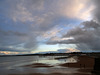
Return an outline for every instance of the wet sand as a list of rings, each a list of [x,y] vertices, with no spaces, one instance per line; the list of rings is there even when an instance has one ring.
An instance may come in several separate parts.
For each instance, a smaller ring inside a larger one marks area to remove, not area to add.
[[[8,74],[11,75],[94,75],[96,74],[92,74],[91,71],[93,70],[94,64],[94,58],[86,56],[78,56],[78,60],[77,58],[78,61],[75,63],[67,63],[57,65],[60,66],[68,68],[69,67],[74,68],[78,68],[77,72],[78,71],[77,73],[73,73],[73,71],[72,69],[72,73],[51,73],[47,74],[39,73],[35,73],[21,74]],[[55,67],[48,64],[40,63],[35,63],[33,64],[22,66],[25,67],[38,68],[50,68]]]
[[[47,64],[39,63],[36,63],[32,64],[23,66],[26,67],[30,67],[34,68],[43,67],[54,67],[52,66]]]
[[[84,74],[80,73],[68,74],[57,73],[45,74],[35,73],[31,73],[33,74],[8,74],[11,75],[95,75],[93,74]]]
[[[69,67],[82,68],[88,68],[93,69],[94,65],[94,58],[93,57],[83,56],[78,56],[78,61],[75,63],[68,63],[60,64],[60,66]]]

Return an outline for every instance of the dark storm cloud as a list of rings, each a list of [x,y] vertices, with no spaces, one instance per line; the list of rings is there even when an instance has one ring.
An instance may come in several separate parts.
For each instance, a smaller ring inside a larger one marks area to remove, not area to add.
[[[96,21],[100,23],[100,0],[92,0],[92,2],[95,6],[95,9],[93,11],[93,16]]]
[[[76,27],[68,31],[66,35],[63,36],[63,38],[73,37],[73,39],[65,40],[61,41],[63,40],[59,41],[52,41],[47,43],[50,44],[76,44],[77,48],[77,49],[82,50],[100,50],[100,24],[99,24],[94,21],[88,21],[81,23],[82,24],[78,27]]]
[[[100,45],[99,47],[100,41],[100,24],[99,24],[94,21],[85,21],[87,22],[83,22],[82,25],[84,27],[80,28],[76,28],[72,30],[69,31],[65,36],[65,37],[69,36],[74,38],[73,41],[76,41],[80,43],[77,44],[76,42],[77,47],[80,49],[84,47],[84,48],[94,50],[100,50]]]

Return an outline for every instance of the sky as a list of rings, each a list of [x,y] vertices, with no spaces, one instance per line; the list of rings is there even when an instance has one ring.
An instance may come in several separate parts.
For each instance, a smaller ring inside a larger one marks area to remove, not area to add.
[[[0,55],[13,54],[28,54],[46,52],[78,52],[82,51],[85,52],[89,52],[100,51],[100,9],[100,0],[0,0]]]

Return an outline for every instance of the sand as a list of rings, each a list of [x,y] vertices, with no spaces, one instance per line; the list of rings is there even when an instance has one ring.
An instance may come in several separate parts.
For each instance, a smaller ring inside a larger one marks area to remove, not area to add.
[[[59,66],[67,67],[78,68],[79,68],[78,72],[76,73],[69,73],[71,74],[65,73],[67,74],[61,73],[54,73],[46,74],[36,73],[22,74],[8,74],[11,75],[94,75],[96,74],[92,74],[91,71],[93,70],[94,64],[94,58],[86,56],[78,56],[78,61],[75,63],[68,63],[60,64]],[[49,68],[54,66],[52,66],[47,64],[39,63],[36,63],[32,64],[23,66],[26,67],[38,68],[41,67],[39,68],[44,67]]]
[[[94,65],[94,58],[86,56],[78,56],[78,61],[75,63],[68,63],[60,64],[60,66],[69,67],[84,68],[89,68],[93,69]]]
[[[30,67],[34,68],[43,67],[54,67],[52,66],[47,64],[39,63],[36,63],[32,64],[23,66],[26,67]]]
[[[86,74],[80,73],[68,74],[57,73],[45,74],[36,73],[32,73],[30,74],[8,74],[11,75],[96,75],[94,74]]]

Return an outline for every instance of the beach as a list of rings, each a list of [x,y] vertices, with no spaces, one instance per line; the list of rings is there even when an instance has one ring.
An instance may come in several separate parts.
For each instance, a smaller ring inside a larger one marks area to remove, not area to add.
[[[92,73],[94,66],[94,59],[93,57],[83,56],[73,56],[68,58],[64,56],[65,57],[59,56],[48,56],[44,57],[43,55],[43,57],[35,56],[18,56],[16,57],[9,57],[9,59],[13,58],[17,58],[18,59],[15,59],[19,61],[16,61],[16,64],[13,60],[13,62],[11,61],[10,63],[10,60],[8,64],[6,60],[5,64],[7,65],[4,69],[3,65],[1,65],[0,66],[3,68],[0,68],[0,75],[94,75],[96,74]],[[58,58],[60,59],[55,59]],[[24,59],[22,58],[24,57]],[[3,62],[1,63],[3,64]],[[7,67],[8,66],[10,67]]]
[[[63,56],[40,56],[42,57],[38,56],[17,56],[13,57],[7,57],[5,58],[9,60],[4,60],[5,57],[0,57],[2,59],[3,59],[1,63],[0,61],[0,75],[94,75],[96,74],[92,73],[94,66],[94,59],[93,57],[83,56],[75,56],[69,57],[65,56],[67,57]],[[17,59],[14,59],[15,58]],[[57,59],[58,58],[60,59]]]
[[[84,68],[89,68],[93,69],[94,65],[95,61],[94,63],[94,58],[93,57],[83,56],[78,56],[77,61],[77,63],[69,63],[61,64],[61,66],[71,67]]]

